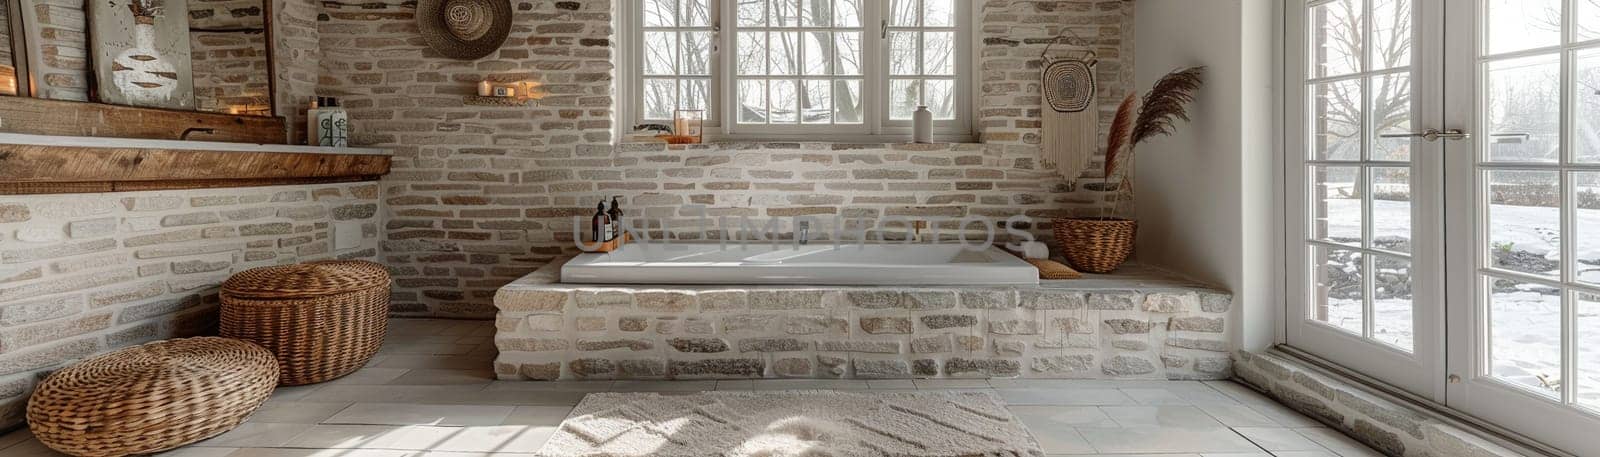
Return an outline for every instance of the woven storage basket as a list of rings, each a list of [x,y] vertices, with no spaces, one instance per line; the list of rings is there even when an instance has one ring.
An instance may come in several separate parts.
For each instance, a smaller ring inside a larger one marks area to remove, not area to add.
[[[248,342],[214,337],[204,337],[162,341],[126,348],[95,357],[55,372],[41,382],[29,400],[26,415],[32,433],[46,446],[69,455],[97,457],[155,453],[198,441],[231,430],[268,399],[278,380],[278,366],[271,352]]]
[[[225,281],[220,294],[222,303],[220,330],[222,336],[247,340],[266,348],[275,354],[281,366],[280,385],[291,386],[322,382],[343,376],[363,366],[381,346],[386,332],[390,278],[386,269],[375,263],[363,261],[324,261],[290,265],[254,268],[237,274]]]
[[[1052,222],[1053,232],[1067,259],[1073,268],[1090,273],[1108,273],[1114,270],[1127,260],[1133,249],[1137,225],[1136,221],[1118,218],[1054,218]]]

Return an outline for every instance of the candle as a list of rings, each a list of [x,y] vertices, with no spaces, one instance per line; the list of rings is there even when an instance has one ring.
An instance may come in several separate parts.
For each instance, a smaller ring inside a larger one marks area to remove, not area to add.
[[[486,80],[479,83],[477,90],[479,96],[490,96],[492,93],[491,83]]]

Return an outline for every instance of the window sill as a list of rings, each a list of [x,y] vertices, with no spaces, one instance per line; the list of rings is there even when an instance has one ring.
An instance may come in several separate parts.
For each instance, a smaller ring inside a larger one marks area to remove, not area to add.
[[[885,145],[902,144],[911,144],[910,135],[897,134],[879,135],[812,135],[707,135],[701,144],[746,144],[791,143],[850,144],[881,144]],[[978,143],[976,136],[969,134],[934,134],[932,144],[973,144]],[[618,144],[666,144],[664,140],[659,139],[647,134],[628,134]],[[825,141],[818,140],[826,137]]]

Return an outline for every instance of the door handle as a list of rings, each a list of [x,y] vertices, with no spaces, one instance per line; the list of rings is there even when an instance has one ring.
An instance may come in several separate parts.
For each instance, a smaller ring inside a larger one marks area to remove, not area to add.
[[[1427,141],[1432,142],[1442,139],[1453,140],[1469,139],[1471,135],[1458,129],[1439,130],[1430,128],[1421,132],[1399,133],[1388,133],[1379,135],[1380,138],[1421,138]]]

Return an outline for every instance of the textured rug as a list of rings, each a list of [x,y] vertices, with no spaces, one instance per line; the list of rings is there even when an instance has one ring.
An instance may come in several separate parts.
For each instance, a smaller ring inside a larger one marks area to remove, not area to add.
[[[886,456],[925,457],[1008,457],[1044,455],[1035,440],[994,394],[985,392],[886,392],[776,391],[768,392],[706,392],[688,395],[662,395],[650,393],[600,393],[587,395],[538,453],[542,456],[556,457],[587,456],[868,457]]]

